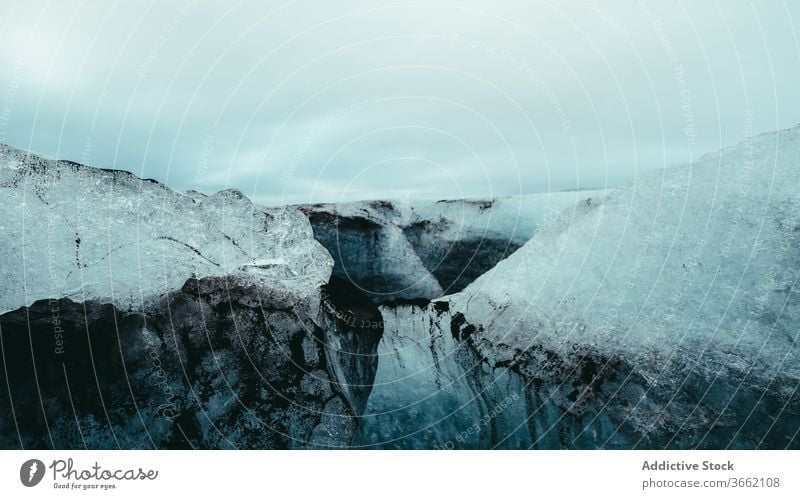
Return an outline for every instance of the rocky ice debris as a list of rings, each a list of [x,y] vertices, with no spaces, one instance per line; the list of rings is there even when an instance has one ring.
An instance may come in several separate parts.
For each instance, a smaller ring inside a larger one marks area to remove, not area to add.
[[[0,151],[0,287],[0,355],[2,359],[0,405],[0,448],[267,448],[348,447],[374,376],[375,349],[381,332],[337,323],[335,303],[321,295],[333,265],[329,255],[313,238],[308,220],[294,209],[259,209],[238,191],[224,191],[211,196],[181,195],[154,181],[142,180],[127,172],[95,169],[64,161],[48,160],[4,146]]]

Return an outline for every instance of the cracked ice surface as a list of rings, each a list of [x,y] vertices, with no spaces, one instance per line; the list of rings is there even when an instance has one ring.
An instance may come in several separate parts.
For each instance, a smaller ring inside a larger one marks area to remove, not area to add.
[[[5,235],[0,242],[0,312],[9,311],[41,299],[67,297],[76,301],[101,300],[125,309],[141,307],[164,293],[180,287],[188,278],[231,275],[269,282],[272,288],[296,296],[305,296],[329,280],[332,265],[331,256],[314,240],[310,224],[302,214],[291,208],[263,209],[255,206],[237,190],[227,190],[208,197],[178,193],[154,181],[139,179],[131,173],[90,168],[67,161],[49,160],[5,146],[0,147],[0,230]]]

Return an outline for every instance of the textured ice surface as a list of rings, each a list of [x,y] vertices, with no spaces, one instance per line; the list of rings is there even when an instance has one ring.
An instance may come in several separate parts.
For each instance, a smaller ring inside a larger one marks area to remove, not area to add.
[[[314,236],[326,247],[336,263],[333,270],[335,276],[353,283],[376,302],[390,301],[397,299],[429,298],[443,295],[442,287],[427,270],[400,228],[380,218],[364,213],[350,215],[347,210],[340,212],[334,208],[330,210],[317,208],[309,209],[304,207],[314,229]]]
[[[362,217],[385,224],[391,224],[404,229],[419,223],[436,223],[438,237],[451,241],[494,235],[516,243],[523,243],[530,239],[537,228],[547,221],[553,221],[563,209],[587,197],[602,197],[608,190],[542,193],[481,199],[465,199],[432,201],[416,200],[361,201],[333,204],[303,205],[304,209],[331,213],[343,218],[353,218]]]
[[[90,337],[107,351],[109,397],[121,396],[113,374],[133,368],[139,377],[130,395],[145,403],[145,421],[128,401],[105,418],[117,426],[108,435],[92,384],[82,383],[83,422],[104,446],[112,446],[115,432],[134,439],[125,445],[148,445],[140,431],[147,424],[162,446],[177,446],[173,428],[154,410],[163,394],[151,390],[153,372],[144,349],[158,335],[168,378],[188,381],[174,402],[179,421],[207,446],[287,447],[298,441],[326,447],[347,446],[363,408],[357,446],[393,448],[797,448],[800,417],[797,280],[800,269],[800,128],[760,136],[687,165],[652,173],[610,193],[567,193],[522,199],[418,203],[376,202],[304,207],[325,247],[341,249],[336,269],[374,295],[431,298],[466,286],[476,274],[458,275],[458,268],[489,269],[507,247],[522,247],[460,292],[423,306],[382,306],[383,339],[344,327],[351,316],[376,319],[376,311],[354,299],[358,291],[331,294],[340,299],[335,317],[320,317],[319,285],[328,280],[332,260],[312,239],[306,218],[291,210],[261,210],[232,190],[212,196],[178,194],[123,172],[100,172],[69,163],[43,160],[4,148],[0,181],[3,240],[1,311],[12,310],[40,298],[73,297],[63,301],[62,323],[74,340],[84,339],[84,321],[95,331],[122,330],[122,343],[100,333]],[[3,315],[4,358],[9,359],[15,400],[24,400],[31,441],[47,447],[35,378],[55,393],[48,414],[68,414],[61,381],[63,361],[52,354],[52,307],[44,301]],[[92,381],[82,342],[73,342],[69,367]],[[128,309],[152,302],[146,317],[96,304],[83,308],[78,302],[96,298]],[[233,379],[233,391],[249,402],[237,407],[224,387],[223,371]],[[14,441],[11,417],[0,418],[1,434]],[[60,434],[71,447],[78,438],[64,429]],[[36,351],[37,367],[27,365],[31,358],[16,353]],[[527,206],[519,221],[514,203]],[[260,386],[264,372],[272,390]],[[250,418],[249,403],[261,421]]]
[[[800,317],[797,281],[800,268],[800,126],[789,130],[761,135],[717,153],[705,155],[693,164],[651,173],[597,201],[586,201],[562,212],[561,220],[539,232],[525,246],[456,295],[446,298],[453,313],[458,313],[458,335],[492,366],[510,366],[528,381],[533,404],[529,418],[546,431],[533,433],[535,445],[638,447],[782,448],[799,446],[797,424],[800,419],[800,350],[797,345]],[[563,433],[558,441],[548,441],[549,435]]]
[[[424,307],[403,305],[395,307],[381,306],[385,327],[384,335],[378,348],[378,369],[370,398],[360,422],[360,437],[356,442],[356,447],[394,449],[435,449],[525,448],[531,445],[527,423],[524,380],[505,368],[493,368],[483,362],[468,344],[456,340],[447,326],[450,314],[431,305]]]
[[[377,302],[387,302],[396,299],[431,299],[463,289],[469,283],[525,243],[537,228],[555,220],[562,209],[590,196],[603,196],[603,191],[539,194],[491,199],[472,199],[445,201],[369,201],[336,204],[305,205],[300,207],[310,217],[316,237],[330,252],[336,263],[334,274],[357,284]]]
[[[477,342],[486,342],[497,359],[513,355],[514,349],[537,344],[555,352],[568,353],[576,343],[587,345],[606,355],[622,354],[652,376],[658,376],[659,367],[674,357],[712,373],[729,367],[770,377],[780,373],[798,378],[798,293],[796,286],[800,264],[800,190],[800,126],[789,130],[762,135],[718,153],[705,155],[692,165],[671,168],[645,175],[629,186],[615,190],[601,201],[581,203],[563,213],[560,222],[538,233],[529,243],[452,299],[451,307],[464,313],[468,322],[486,326]]]
[[[608,191],[580,191],[541,193],[493,198],[431,201],[416,201],[409,205],[409,213],[400,225],[407,227],[417,222],[441,223],[438,234],[442,239],[453,241],[471,238],[489,237],[502,238],[514,243],[523,244],[529,240],[538,228],[553,221],[563,209],[589,197],[601,197]]]
[[[156,182],[140,179],[127,172],[95,169],[69,162],[48,160],[5,147],[0,148],[0,348],[0,384],[9,389],[0,391],[0,448],[324,448],[349,446],[372,383],[379,330],[351,327],[336,319],[341,295],[329,289],[324,304],[321,287],[329,282],[333,260],[315,239],[306,216],[293,209],[259,209],[237,191],[229,190],[210,196],[177,193]]]
[[[78,301],[99,299],[125,309],[140,306],[155,297],[179,287],[190,277],[235,275],[265,281],[290,293],[303,295],[313,292],[328,280],[332,266],[330,256],[313,238],[310,225],[302,214],[293,209],[264,209],[256,207],[238,191],[226,190],[209,197],[184,195],[173,191],[154,181],[142,180],[127,172],[94,169],[66,161],[48,160],[0,145],[0,233],[0,312],[31,304],[38,299],[65,297]]]

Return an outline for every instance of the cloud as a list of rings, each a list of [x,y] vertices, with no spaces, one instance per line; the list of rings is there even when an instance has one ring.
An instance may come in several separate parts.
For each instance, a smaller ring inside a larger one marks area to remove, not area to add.
[[[756,132],[788,127],[800,122],[800,56],[794,27],[800,22],[800,8],[793,3],[752,5],[746,1],[644,7],[635,1],[584,1],[561,6],[545,2],[423,2],[381,1],[315,2],[309,1],[228,3],[192,0],[151,3],[88,1],[43,2],[15,2],[0,28],[5,43],[0,48],[0,136],[11,145],[99,166],[127,169],[181,189],[216,190],[233,186],[266,203],[299,202],[368,198],[482,196],[620,184],[652,168],[690,161],[701,153],[740,141],[750,110]]]

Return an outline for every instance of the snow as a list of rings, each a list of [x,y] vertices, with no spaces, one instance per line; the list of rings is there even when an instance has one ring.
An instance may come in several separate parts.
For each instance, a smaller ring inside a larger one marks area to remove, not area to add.
[[[585,201],[565,210],[557,222],[538,232],[527,244],[461,292],[448,298],[452,310],[463,312],[468,323],[482,326],[474,341],[492,361],[506,360],[534,345],[566,357],[581,344],[608,358],[618,355],[636,364],[639,372],[656,381],[666,365],[679,364],[715,377],[724,371],[751,373],[769,380],[787,376],[797,380],[800,375],[797,323],[800,318],[800,293],[796,285],[800,269],[800,125],[792,129],[760,135],[689,164],[650,173],[598,200]]]
[[[69,297],[76,301],[95,300],[112,303],[123,309],[139,308],[160,295],[178,288],[191,277],[235,275],[260,281],[287,292],[303,295],[318,291],[318,287],[328,281],[332,266],[332,259],[315,240],[309,223],[302,214],[292,208],[264,209],[255,206],[238,191],[228,190],[206,197],[180,194],[154,181],[141,179],[127,172],[96,169],[65,161],[47,160],[3,145],[0,149],[0,216],[4,236],[0,242],[0,312],[6,312],[42,299]]]

